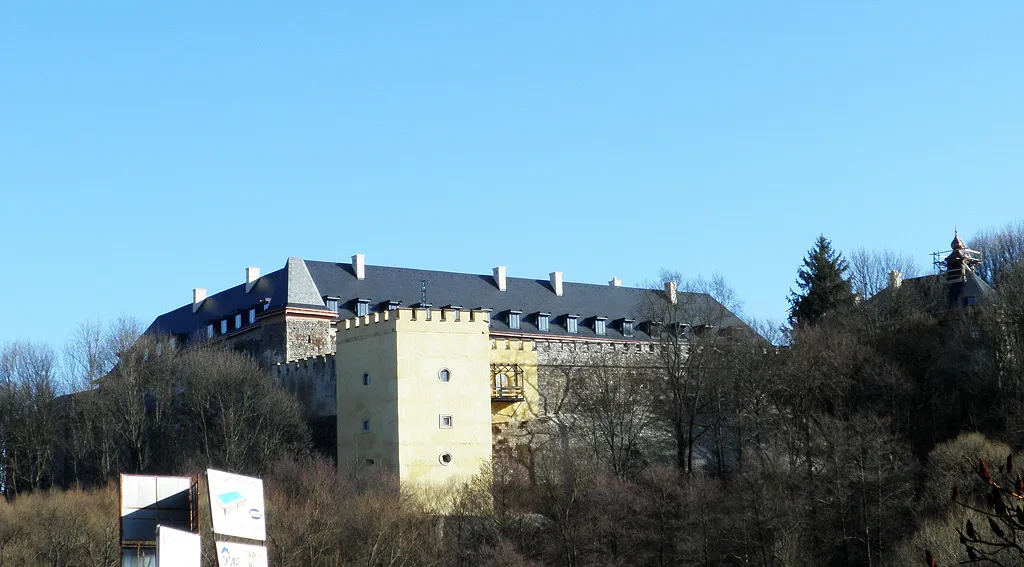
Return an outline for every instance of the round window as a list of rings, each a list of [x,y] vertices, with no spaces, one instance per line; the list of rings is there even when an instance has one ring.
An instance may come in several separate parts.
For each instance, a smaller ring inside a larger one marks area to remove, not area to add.
[[[439,457],[440,463],[446,466],[451,464],[453,458],[451,454],[447,452],[443,452]]]
[[[446,367],[440,370],[438,375],[441,382],[446,382],[446,383],[450,381],[451,373]]]

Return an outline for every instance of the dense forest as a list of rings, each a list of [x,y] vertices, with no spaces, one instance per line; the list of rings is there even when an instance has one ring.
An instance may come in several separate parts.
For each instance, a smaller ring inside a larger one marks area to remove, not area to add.
[[[722,278],[681,282],[679,290],[706,292],[720,301],[694,307],[651,302],[649,318],[665,322],[657,355],[636,360],[582,351],[548,374],[542,412],[495,447],[492,465],[468,485],[437,491],[448,513],[439,515],[396,487],[395,480],[377,468],[336,465],[312,452],[301,407],[249,358],[208,348],[179,352],[157,337],[141,337],[137,323],[83,324],[61,353],[43,345],[15,341],[0,352],[0,565],[105,566],[118,565],[116,479],[119,473],[189,474],[210,467],[263,476],[267,492],[268,549],[273,566],[346,565],[644,565],[871,566],[950,565],[972,561],[1006,565],[1023,564],[1024,485],[1013,464],[1024,439],[1024,224],[982,233],[970,242],[983,261],[973,269],[993,290],[973,305],[949,304],[947,286],[929,269],[919,278],[911,261],[891,253],[857,250],[844,257],[823,236],[814,243],[796,277],[790,320],[781,325],[748,321],[754,332],[727,332],[714,323],[729,314],[711,304],[736,310],[736,302]]]

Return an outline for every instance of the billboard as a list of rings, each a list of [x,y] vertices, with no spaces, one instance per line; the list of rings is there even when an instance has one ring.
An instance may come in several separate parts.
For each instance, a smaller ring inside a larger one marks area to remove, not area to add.
[[[263,495],[263,484],[261,479],[212,470],[208,470],[207,473],[211,510],[212,525],[214,533],[261,541],[265,541],[265,511]]]
[[[163,567],[201,567],[201,556],[200,535],[174,529],[160,525],[157,542],[157,565]]]
[[[216,546],[218,554],[219,567],[267,567],[268,563],[266,547],[227,542],[216,542]]]
[[[193,506],[195,485],[194,480],[189,477],[175,477],[121,474],[120,479],[120,523],[122,544],[141,543],[155,543],[157,539],[157,526],[160,525],[187,531],[197,531],[197,507]]]

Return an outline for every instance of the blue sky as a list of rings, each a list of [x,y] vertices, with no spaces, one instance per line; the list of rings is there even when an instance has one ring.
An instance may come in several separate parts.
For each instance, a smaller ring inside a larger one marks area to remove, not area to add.
[[[23,338],[61,346],[77,323],[129,315],[148,323],[158,314],[189,302],[193,286],[219,290],[241,282],[245,265],[277,270],[289,256],[341,261],[365,252],[368,263],[480,273],[507,264],[510,276],[543,278],[560,269],[568,281],[603,283],[617,275],[629,286],[654,280],[663,267],[692,277],[720,272],[735,289],[749,315],[782,319],[800,260],[820,232],[842,250],[888,248],[911,255],[923,266],[951,240],[954,224],[966,235],[1024,217],[1021,160],[1024,139],[1022,2],[938,2],[697,2],[633,3],[591,2],[352,3],[113,3],[0,2],[0,293],[0,343]]]

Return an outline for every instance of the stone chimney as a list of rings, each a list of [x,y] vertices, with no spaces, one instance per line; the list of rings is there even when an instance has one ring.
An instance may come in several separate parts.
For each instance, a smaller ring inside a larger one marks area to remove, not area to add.
[[[193,300],[192,309],[194,313],[199,309],[202,303],[206,298],[207,294],[207,290],[204,288],[193,288]]]
[[[892,289],[898,289],[902,285],[903,277],[902,273],[897,270],[893,270],[888,273],[888,287]]]
[[[550,272],[550,281],[552,288],[557,296],[563,296],[563,276],[562,272],[558,271]]]
[[[496,285],[499,291],[505,292],[507,290],[506,271],[506,266],[497,266],[493,268],[493,277]]]
[[[664,285],[665,293],[667,297],[671,304],[677,304],[678,299],[677,296],[677,283],[673,281],[665,282]]]
[[[609,281],[609,285],[612,287],[621,287],[622,281],[618,278],[613,276],[613,279]]]
[[[365,280],[365,254],[356,254],[352,256],[352,265],[353,271],[356,276],[358,280]]]
[[[248,267],[245,269],[246,287],[246,293],[249,293],[259,278],[260,276],[260,268],[256,267]]]

